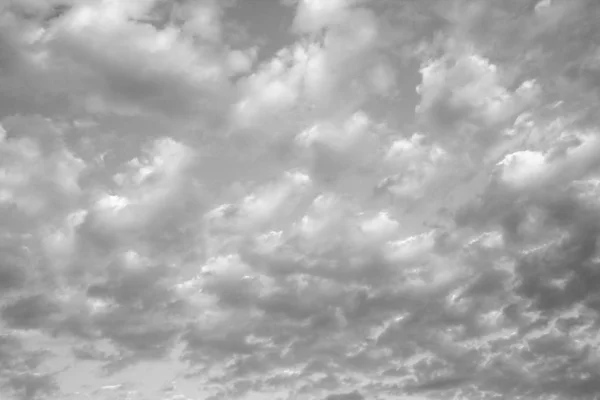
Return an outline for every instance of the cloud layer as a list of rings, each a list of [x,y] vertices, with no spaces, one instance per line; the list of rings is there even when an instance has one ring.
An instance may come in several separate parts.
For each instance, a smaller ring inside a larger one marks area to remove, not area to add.
[[[240,1],[110,0],[11,0],[0,6],[0,398],[11,399],[329,399],[595,399],[600,391],[599,325],[600,301],[600,142],[598,131],[600,49],[599,6],[594,0],[492,1],[301,0],[257,3],[250,9]]]

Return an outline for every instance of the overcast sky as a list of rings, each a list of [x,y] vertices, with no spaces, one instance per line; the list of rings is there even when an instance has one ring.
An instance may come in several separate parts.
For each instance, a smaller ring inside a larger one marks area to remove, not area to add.
[[[600,101],[600,1],[590,0],[0,0],[0,398],[11,400],[231,400],[365,400],[600,399]]]

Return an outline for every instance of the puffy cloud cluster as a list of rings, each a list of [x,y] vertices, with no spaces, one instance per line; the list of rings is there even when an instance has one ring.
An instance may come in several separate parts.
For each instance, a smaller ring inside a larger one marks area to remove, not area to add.
[[[177,5],[165,6],[154,0],[117,2],[111,1],[89,2],[77,5],[47,31],[41,40],[47,41],[55,57],[65,57],[92,78],[96,86],[94,92],[83,98],[89,112],[146,113],[148,108],[154,112],[197,112],[207,108],[208,102],[216,106],[226,84],[226,54],[212,43],[220,41],[219,11],[217,2],[201,2],[196,6],[185,4],[179,14],[186,14],[187,20],[179,27],[174,23],[160,27],[159,20],[166,20],[164,24],[177,13]]]
[[[387,150],[383,162],[385,171],[388,175],[378,184],[377,189],[386,191],[399,200],[419,200],[430,191],[435,184],[439,184],[443,178],[448,176],[447,172],[450,166],[459,167],[446,150],[435,144],[427,144],[424,135],[416,133],[407,138],[403,137],[393,141]]]
[[[32,350],[25,345],[19,336],[5,333],[0,338],[0,368],[1,376],[0,383],[5,391],[9,394],[14,394],[22,398],[34,398],[38,395],[52,395],[57,393],[58,388],[54,381],[53,374],[36,370],[44,361],[47,355],[43,350],[37,349]]]
[[[37,216],[53,212],[59,212],[65,208],[64,204],[69,202],[80,194],[81,189],[78,184],[78,179],[85,167],[85,163],[64,145],[64,138],[61,138],[61,128],[50,121],[38,116],[30,118],[15,116],[7,118],[2,121],[0,149],[2,153],[2,193],[1,198],[3,213],[10,214],[16,213],[33,221]]]
[[[600,9],[593,1],[473,1],[373,2],[353,0],[310,0],[252,5],[256,13],[235,17],[244,7],[234,2],[171,0],[13,0],[0,7],[0,291],[0,397],[18,400],[90,398],[165,399],[425,399],[444,398],[593,399],[600,390],[597,327],[600,310],[599,239],[600,146],[597,121],[588,111],[598,104],[594,77],[598,29],[592,20]],[[255,32],[271,31],[266,43]]]
[[[378,159],[381,155],[381,134],[378,128],[365,112],[357,111],[338,119],[321,121],[300,132],[295,139],[295,143],[301,156],[309,166],[311,174],[324,186],[336,186],[343,190],[343,188],[351,189],[348,184],[348,180],[355,180],[359,178],[364,181],[363,185],[373,184],[378,165]]]
[[[243,127],[254,127],[258,125],[276,123],[275,134],[279,130],[289,130],[288,114],[295,115],[295,119],[301,119],[293,127],[303,126],[303,119],[315,114],[329,116],[344,112],[351,112],[364,103],[369,101],[369,95],[385,94],[393,90],[395,82],[394,71],[378,43],[379,35],[378,17],[369,9],[353,1],[334,1],[323,3],[302,0],[298,4],[298,9],[292,26],[293,32],[300,36],[298,42],[279,51],[272,60],[267,62],[241,82],[242,98],[235,107],[235,120]]]
[[[536,186],[544,187],[550,185],[560,186],[577,179],[584,177],[598,167],[598,154],[599,144],[596,135],[592,133],[587,135],[568,134],[558,138],[553,147],[545,155],[542,151],[523,150],[509,154],[498,164],[500,172],[499,180],[507,186],[519,189],[532,189]]]
[[[126,171],[113,175],[113,180],[118,190],[99,194],[95,205],[94,216],[98,219],[97,223],[105,229],[116,231],[135,229],[157,220],[156,214],[168,212],[169,208],[179,208],[185,204],[185,190],[184,185],[191,185],[185,178],[194,158],[193,151],[170,138],[156,140],[148,150],[143,159],[135,158],[127,162]]]
[[[534,102],[539,91],[535,82],[531,80],[523,81],[513,92],[507,88],[507,77],[503,77],[497,66],[468,47],[449,43],[443,56],[425,63],[421,68],[422,82],[417,89],[421,99],[416,110],[440,141],[451,147],[464,146],[470,151],[481,152],[481,146],[487,147],[495,142],[498,129],[520,113]]]

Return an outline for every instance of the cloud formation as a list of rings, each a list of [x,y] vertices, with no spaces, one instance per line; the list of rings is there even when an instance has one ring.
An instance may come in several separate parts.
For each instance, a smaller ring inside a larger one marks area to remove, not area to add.
[[[250,9],[240,1],[186,0],[11,0],[0,6],[0,395],[9,399],[311,399],[595,399],[600,391],[597,327],[599,322],[600,146],[597,117],[600,7],[594,0],[492,1],[458,0],[396,1],[354,0],[258,2]]]

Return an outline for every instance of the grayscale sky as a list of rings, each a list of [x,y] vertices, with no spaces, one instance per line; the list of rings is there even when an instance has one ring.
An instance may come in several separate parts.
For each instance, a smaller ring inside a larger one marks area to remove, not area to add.
[[[365,400],[600,399],[600,101],[600,1],[586,0],[0,0],[0,399],[14,400]]]

